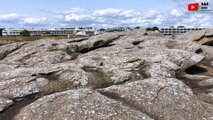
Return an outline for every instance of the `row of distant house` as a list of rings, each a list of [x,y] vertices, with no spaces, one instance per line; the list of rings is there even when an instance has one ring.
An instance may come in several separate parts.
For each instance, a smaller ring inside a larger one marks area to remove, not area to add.
[[[160,31],[163,35],[177,35],[188,32],[189,31],[197,31],[205,29],[206,28],[185,28],[185,26],[178,26],[176,27],[172,26],[168,28],[161,28]]]
[[[55,35],[59,36],[66,35],[95,35],[107,32],[113,32],[124,31],[131,30],[131,28],[118,27],[103,29],[105,28],[102,28],[98,30],[96,28],[88,27],[84,28],[80,27],[77,27],[73,28],[64,28],[46,29],[22,29],[24,28],[18,29],[16,28],[15,30],[14,28],[2,29],[0,27],[0,36],[20,36],[20,34],[23,30],[27,30],[29,31],[31,36],[36,36],[51,35]],[[164,35],[177,35],[190,31],[198,31],[203,29],[205,28],[186,28],[183,26],[178,26],[176,27],[172,26],[168,28],[161,28],[159,31]]]
[[[0,36],[6,37],[9,36],[18,36],[22,35],[20,33],[25,30],[29,31],[31,36],[35,36],[52,35],[60,36],[69,35],[94,35],[101,34],[107,32],[115,32],[131,30],[131,28],[120,27],[108,28],[104,28],[98,29],[90,27],[84,27],[86,28],[80,27],[77,27],[73,28],[62,28],[46,29],[33,29],[17,28],[11,28],[3,29],[5,28],[0,28]]]
[[[12,28],[4,29],[2,30],[2,34],[3,38],[5,36],[18,36],[22,35],[20,33],[25,30],[29,31],[31,36],[36,36],[51,35],[55,35],[59,36],[66,35],[94,35],[98,34],[98,31],[94,28],[90,27],[86,28],[81,28],[75,27],[77,28],[63,28],[47,29],[32,29],[16,28]]]

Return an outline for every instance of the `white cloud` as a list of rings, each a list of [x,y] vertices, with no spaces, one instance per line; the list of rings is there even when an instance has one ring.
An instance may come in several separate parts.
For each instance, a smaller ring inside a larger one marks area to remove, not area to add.
[[[147,12],[143,15],[144,20],[145,19],[150,19],[154,18],[161,13],[157,12],[159,11],[153,10],[151,10]]]
[[[187,11],[187,5],[175,8],[170,11],[164,12],[152,10],[145,12],[141,12],[132,10],[128,10],[112,8],[104,9],[100,10],[88,11],[82,8],[72,8],[68,10],[58,11],[54,12],[50,10],[42,10],[43,12],[48,14],[43,14],[43,16],[21,15],[13,13],[9,14],[0,15],[0,20],[4,25],[9,24],[16,23],[12,25],[23,26],[28,26],[26,27],[33,26],[33,27],[40,26],[48,26],[57,27],[64,26],[62,27],[85,26],[103,27],[122,26],[128,26],[132,27],[136,26],[147,27],[156,26],[163,27],[167,27],[175,25],[183,25],[193,27],[205,27],[203,26],[213,27],[213,16],[212,12],[207,13],[203,12],[199,12],[191,13]],[[50,15],[46,17],[45,15]]]
[[[108,16],[113,17],[118,17],[129,18],[139,16],[141,15],[141,13],[136,11],[130,10],[126,10],[111,8],[107,8],[109,9],[98,10],[94,11],[92,15],[98,17],[110,17]]]
[[[189,16],[182,19],[182,23],[188,25],[190,25],[194,27],[213,27],[213,23],[212,19],[213,19],[212,15],[204,13],[196,13],[198,14],[193,14]]]
[[[71,8],[71,9],[60,12],[57,13],[61,14],[73,14],[81,12],[84,12],[85,10],[85,9],[77,7],[75,8]]]
[[[47,17],[25,17],[27,18],[23,18],[20,22],[20,23],[25,24],[39,24],[48,22],[48,21]]]
[[[93,16],[113,16],[117,15],[122,11],[120,9],[108,8],[110,9],[101,10],[97,10],[93,12]]]
[[[8,14],[3,14],[1,15],[0,13],[0,21],[4,21],[18,18],[19,17],[18,14],[12,13]]]
[[[156,25],[162,24],[165,20],[166,22],[166,20],[165,16],[161,15],[159,15],[156,17],[157,18],[152,21],[153,24],[158,24]]]
[[[191,12],[187,11],[187,5],[183,6],[182,6],[178,8],[174,9],[171,11],[170,12],[171,16],[168,16],[169,19],[170,17],[174,25],[183,25],[189,27],[213,27],[213,20],[212,22],[213,16],[213,11],[204,12],[200,11],[202,12]]]
[[[91,19],[91,16],[89,15],[80,15],[74,14],[70,14],[65,16],[65,21],[76,21],[89,20]]]
[[[169,13],[172,15],[178,17],[183,16],[185,14],[183,10],[176,8],[178,9],[174,9]]]

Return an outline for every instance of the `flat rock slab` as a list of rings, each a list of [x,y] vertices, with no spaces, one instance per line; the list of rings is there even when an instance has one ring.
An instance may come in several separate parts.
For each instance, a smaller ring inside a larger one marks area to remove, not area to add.
[[[178,36],[177,37],[178,40],[189,41],[195,41],[199,40],[203,37],[205,36],[206,30],[201,30],[199,31],[190,31],[186,33],[182,34]]]

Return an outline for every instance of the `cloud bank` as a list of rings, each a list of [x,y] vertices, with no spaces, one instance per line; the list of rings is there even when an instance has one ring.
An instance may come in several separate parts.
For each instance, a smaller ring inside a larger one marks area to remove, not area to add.
[[[131,10],[126,10],[122,9],[112,8],[97,10],[89,12],[85,9],[81,8],[72,8],[68,10],[64,11],[41,10],[45,16],[25,15],[16,13],[4,14],[0,14],[0,19],[1,27],[66,27],[85,26],[89,26],[101,28],[102,27],[117,27],[121,26],[126,27],[136,27],[134,26],[149,27],[153,26],[166,27],[180,25],[184,25],[188,27],[213,27],[213,12],[187,12],[187,4],[182,6],[171,10],[166,12],[156,11],[158,10],[152,10],[144,12]]]

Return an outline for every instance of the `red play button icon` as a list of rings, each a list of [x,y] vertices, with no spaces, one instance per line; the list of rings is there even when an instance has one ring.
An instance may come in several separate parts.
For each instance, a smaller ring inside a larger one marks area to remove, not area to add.
[[[199,3],[190,3],[192,4],[188,4],[188,11],[198,11],[199,9]]]

